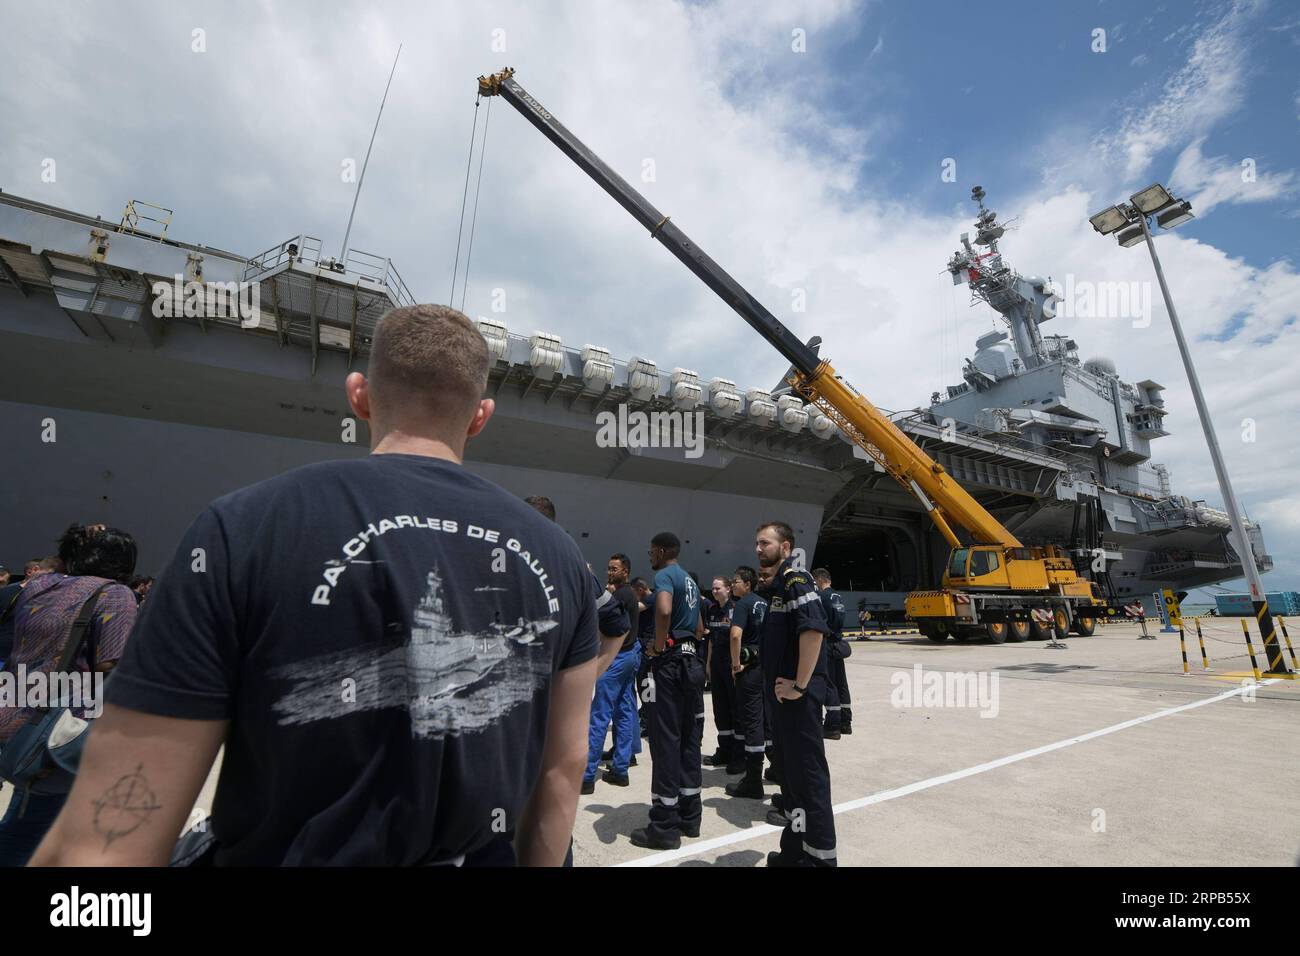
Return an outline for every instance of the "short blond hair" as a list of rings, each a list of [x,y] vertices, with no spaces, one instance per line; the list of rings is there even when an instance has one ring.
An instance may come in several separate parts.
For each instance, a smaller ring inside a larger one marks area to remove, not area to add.
[[[377,322],[371,346],[368,374],[381,413],[400,419],[414,414],[456,419],[471,417],[486,387],[489,359],[486,343],[474,324],[462,313],[447,306],[422,304],[392,309]]]

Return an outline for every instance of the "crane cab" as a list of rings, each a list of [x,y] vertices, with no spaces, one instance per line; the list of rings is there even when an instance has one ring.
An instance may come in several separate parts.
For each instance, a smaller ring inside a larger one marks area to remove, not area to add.
[[[1001,546],[975,546],[955,548],[951,551],[943,580],[944,587],[966,587],[984,589],[1005,589],[1011,587],[1005,553]]]
[[[956,548],[951,551],[943,579],[944,586],[975,590],[1046,590],[1051,583],[1057,583],[1057,575],[1050,574],[1040,549],[1020,548],[1007,548],[1000,545],[976,545]]]

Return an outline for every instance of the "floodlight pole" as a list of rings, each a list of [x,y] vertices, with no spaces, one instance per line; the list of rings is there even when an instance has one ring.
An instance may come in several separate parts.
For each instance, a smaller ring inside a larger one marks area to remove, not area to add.
[[[1244,524],[1239,506],[1228,475],[1214,428],[1153,241],[1146,215],[1134,206],[1132,211],[1139,219],[1152,261],[1206,440],[1222,497],[1228,512],[1235,548],[1241,561],[1250,592],[1252,602],[1263,640],[1268,664],[1267,673],[1275,675],[1292,673],[1283,655]]]

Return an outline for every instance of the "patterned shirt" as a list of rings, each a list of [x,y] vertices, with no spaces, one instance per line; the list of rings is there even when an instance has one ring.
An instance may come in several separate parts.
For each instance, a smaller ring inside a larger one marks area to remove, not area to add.
[[[86,600],[101,585],[109,582],[105,578],[48,573],[34,578],[26,584],[12,611],[15,630],[13,653],[3,669],[15,675],[19,664],[25,665],[27,676],[39,671],[48,673],[57,667],[72,625]],[[123,584],[112,584],[100,594],[91,626],[98,664],[117,662],[137,616],[137,605],[132,591]],[[8,741],[39,709],[13,706],[13,699],[0,698],[0,743]],[[83,653],[74,660],[72,667],[81,672],[89,669]],[[88,716],[85,708],[76,708],[77,716]]]

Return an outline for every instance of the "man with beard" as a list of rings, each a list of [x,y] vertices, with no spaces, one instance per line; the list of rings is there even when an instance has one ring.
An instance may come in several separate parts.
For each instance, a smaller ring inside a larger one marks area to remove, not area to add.
[[[768,866],[836,866],[836,847],[828,765],[825,754],[821,708],[824,702],[827,670],[823,637],[829,630],[824,609],[807,571],[793,567],[791,556],[795,539],[793,529],[784,522],[767,522],[757,529],[755,547],[760,566],[771,573],[766,596],[769,606],[762,630],[760,657],[764,678],[764,694],[772,696],[772,726],[782,781],[782,809],[787,821],[781,835],[781,849],[768,854]]]

